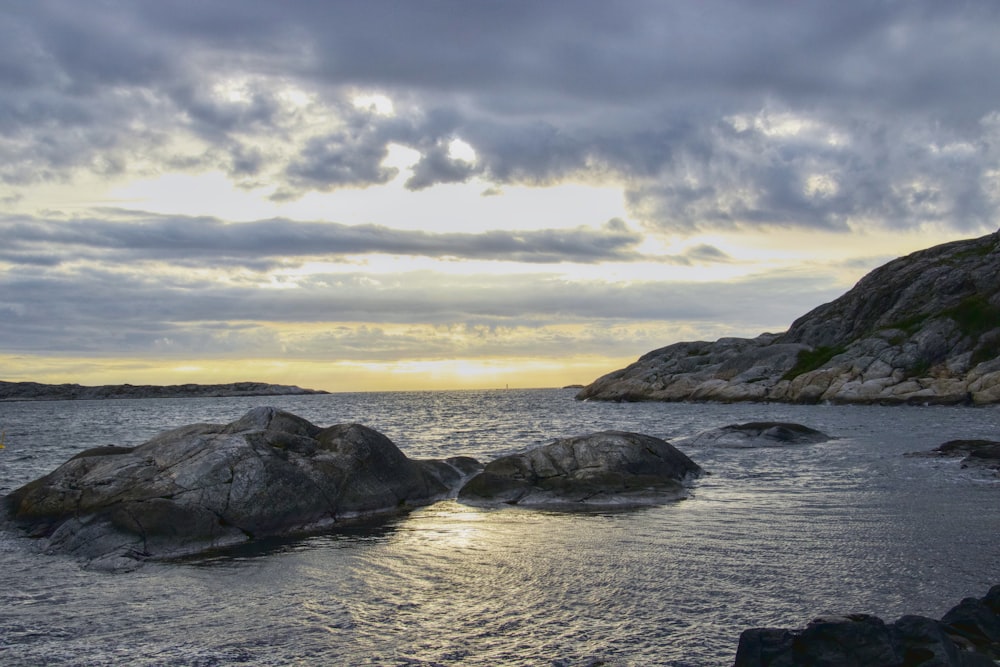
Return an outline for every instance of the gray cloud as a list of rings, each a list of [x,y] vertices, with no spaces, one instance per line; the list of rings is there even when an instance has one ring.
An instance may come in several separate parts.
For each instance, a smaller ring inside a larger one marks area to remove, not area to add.
[[[262,289],[257,284],[235,280],[219,282],[194,274],[157,273],[139,270],[78,267],[64,271],[26,270],[0,278],[4,326],[0,331],[0,348],[8,354],[54,352],[85,355],[236,356],[243,354],[290,356],[322,351],[325,340],[338,339],[338,345],[323,352],[325,358],[429,357],[439,353],[424,331],[408,335],[371,333],[393,324],[450,328],[459,327],[521,351],[528,349],[531,335],[512,336],[507,343],[503,332],[528,330],[551,342],[551,354],[565,354],[567,341],[557,327],[567,324],[584,325],[590,339],[606,341],[610,333],[594,333],[640,322],[719,327],[712,322],[726,321],[725,330],[751,335],[767,328],[783,328],[808,308],[835,295],[828,276],[819,273],[790,282],[781,276],[763,276],[736,283],[571,283],[551,274],[505,276],[501,281],[492,275],[448,276],[424,271],[390,275],[357,273],[308,276],[289,289]],[[312,333],[294,334],[293,324],[313,324]],[[412,337],[411,343],[390,353],[390,346]],[[617,341],[635,353],[638,340]],[[380,322],[363,331],[354,322]],[[649,325],[651,342],[658,328]],[[73,323],[69,326],[53,326],[52,322]]]
[[[383,183],[395,174],[380,165],[390,143],[401,143],[422,153],[407,187],[420,189],[480,176],[496,183],[548,183],[572,176],[622,183],[634,215],[655,229],[682,230],[766,224],[841,229],[862,225],[950,224],[961,230],[993,226],[1000,204],[996,191],[1000,50],[995,37],[1000,9],[992,0],[814,4],[703,2],[692,4],[650,2],[451,2],[423,3],[107,2],[96,8],[62,0],[8,4],[0,12],[0,127],[10,139],[0,147],[0,180],[12,186],[71,177],[80,169],[125,173],[151,158],[168,165],[224,168],[235,177],[264,177],[277,186],[277,197]],[[315,96],[313,112],[324,112],[336,127],[319,127],[275,93],[276,83],[293,85]],[[789,134],[752,126],[734,130],[728,118],[767,119],[769,111],[807,122],[805,130]],[[385,92],[397,105],[394,118],[352,108],[354,90]],[[445,146],[456,135],[473,145],[479,159],[474,166],[447,158]],[[202,141],[200,154],[188,154],[170,145],[180,132]],[[239,100],[220,97],[213,85],[235,79],[242,82]],[[834,190],[815,189],[815,176],[826,175],[840,186]],[[835,145],[810,132],[809,122],[841,140]]]
[[[172,172],[222,171],[241,187],[269,187],[275,200],[383,184],[401,174],[384,161],[396,144],[419,153],[404,186],[414,191],[475,179],[485,195],[518,184],[589,183],[620,187],[630,217],[648,232],[678,236],[703,230],[791,227],[845,232],[868,228],[948,227],[963,233],[995,228],[1000,217],[1000,5],[992,0],[807,3],[707,1],[693,3],[519,0],[471,2],[184,0],[166,2],[39,0],[0,5],[0,204],[21,211],[34,186],[113,176],[145,178]],[[541,349],[607,352],[630,343],[636,353],[664,343],[654,325],[637,335],[643,323],[678,323],[703,331],[751,334],[777,327],[842,291],[819,268],[808,277],[773,274],[735,283],[573,282],[548,272],[544,264],[655,261],[684,265],[736,261],[714,246],[695,246],[679,256],[642,256],[643,233],[618,221],[597,229],[437,233],[279,219],[242,222],[108,210],[82,214],[1,215],[0,348],[9,353],[196,355],[258,353],[373,358],[443,354],[455,340],[399,330],[398,326],[461,328],[469,340],[510,354],[528,349],[527,337],[503,333],[531,331]],[[370,254],[533,263],[535,275],[453,277],[434,273],[313,275],[286,289],[260,289],[262,272],[321,259]],[[394,113],[355,104],[358,94],[386,95]],[[473,146],[476,161],[455,160],[447,148],[457,138]],[[274,328],[300,322],[325,331],[294,335]],[[560,324],[585,326],[587,332],[569,342]]]
[[[4,239],[0,259],[17,264],[56,265],[62,261],[96,260],[120,264],[142,261],[156,261],[209,267],[240,266],[261,270],[310,258],[336,259],[348,255],[379,254],[539,263],[629,261],[643,259],[634,248],[643,237],[616,220],[599,229],[586,228],[530,231],[489,231],[481,233],[438,233],[398,230],[372,224],[350,226],[334,223],[273,219],[242,223],[227,223],[208,217],[167,216],[109,210],[101,217],[78,218],[67,221],[24,216],[0,216],[0,234]]]

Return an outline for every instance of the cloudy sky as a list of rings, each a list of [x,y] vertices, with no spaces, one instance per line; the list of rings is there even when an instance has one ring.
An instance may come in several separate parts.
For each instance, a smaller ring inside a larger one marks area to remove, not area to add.
[[[449,0],[337,2],[322,0],[11,0],[0,5],[0,379],[89,384],[272,381],[339,391],[422,388],[558,386],[589,381],[670,342],[784,330],[800,314],[841,294],[876,264],[926,246],[992,232],[1000,221],[1000,2],[935,0],[810,2]]]

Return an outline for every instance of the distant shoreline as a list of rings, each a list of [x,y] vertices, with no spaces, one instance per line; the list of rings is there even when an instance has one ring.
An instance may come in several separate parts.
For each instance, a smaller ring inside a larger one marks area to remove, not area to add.
[[[292,385],[283,385],[258,382],[240,382],[221,384],[141,385],[121,384],[115,385],[85,386],[77,384],[45,384],[33,382],[12,382],[0,381],[0,402],[31,401],[128,399],[222,397],[301,395],[329,394],[327,391],[308,389]]]

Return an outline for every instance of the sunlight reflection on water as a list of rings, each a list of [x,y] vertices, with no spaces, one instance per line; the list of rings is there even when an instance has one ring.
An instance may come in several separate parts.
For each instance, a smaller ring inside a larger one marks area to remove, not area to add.
[[[1000,571],[1000,484],[948,462],[900,456],[957,437],[998,437],[1000,409],[834,408],[824,406],[603,404],[575,403],[571,393],[556,391],[359,395],[265,399],[322,425],[356,420],[383,431],[413,457],[471,454],[485,459],[559,437],[612,427],[672,438],[725,424],[766,419],[798,421],[836,436],[831,442],[802,447],[739,450],[701,447],[685,451],[712,474],[697,482],[692,499],[639,510],[577,513],[469,507],[448,500],[372,526],[260,545],[115,576],[89,572],[62,558],[31,554],[23,541],[0,535],[0,650],[5,665],[117,665],[347,664],[356,665],[586,665],[716,665],[731,662],[740,630],[759,625],[798,626],[822,612],[867,611],[891,620],[903,613],[939,615],[965,595],[982,595]],[[8,446],[0,455],[0,489],[9,490],[57,465],[82,448],[104,443],[135,444],[165,429],[198,421],[230,422],[261,400],[218,399],[0,405]]]

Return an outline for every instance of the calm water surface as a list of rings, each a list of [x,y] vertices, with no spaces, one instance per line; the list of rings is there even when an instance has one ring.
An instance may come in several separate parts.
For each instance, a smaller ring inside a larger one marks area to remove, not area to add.
[[[836,437],[820,445],[760,449],[684,448],[711,475],[699,481],[690,500],[634,511],[576,513],[470,508],[449,500],[370,527],[115,574],[88,572],[65,558],[34,554],[27,539],[0,535],[0,665],[731,665],[741,629],[765,625],[799,626],[821,612],[866,611],[891,620],[907,612],[938,616],[963,597],[982,594],[1000,579],[1000,480],[946,461],[901,456],[955,438],[1000,438],[1000,408],[952,408],[578,403],[570,390],[505,391],[344,394],[296,397],[0,403],[0,428],[6,432],[6,449],[0,451],[0,495],[42,475],[82,449],[101,444],[133,445],[169,428],[195,422],[229,422],[256,405],[276,405],[323,425],[359,421],[386,434],[413,458],[472,455],[484,461],[561,437],[610,428],[638,431],[670,440],[726,424],[760,420],[796,421]]]

